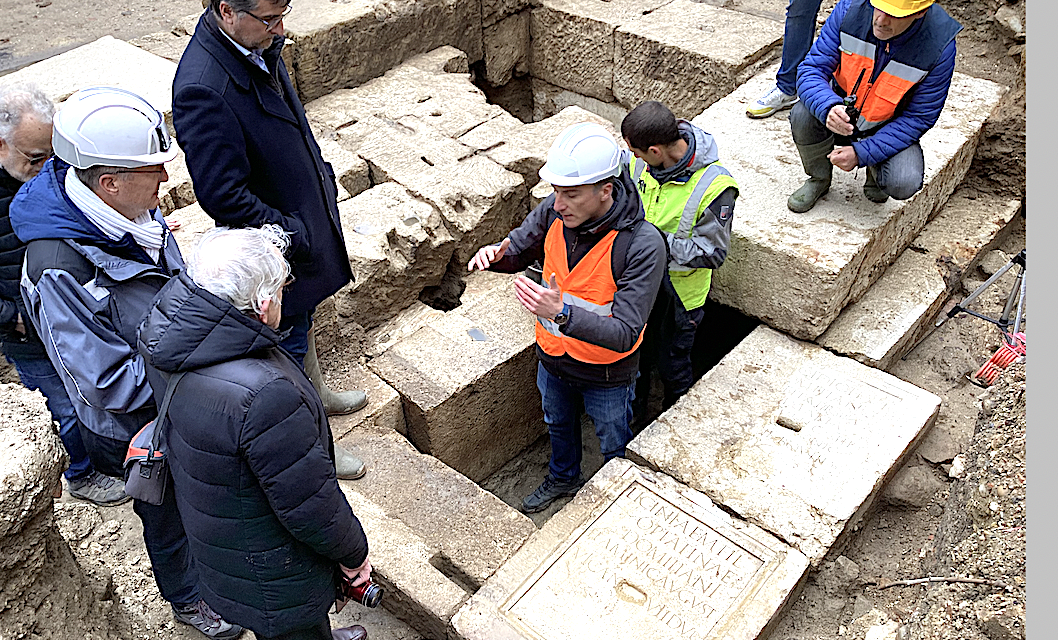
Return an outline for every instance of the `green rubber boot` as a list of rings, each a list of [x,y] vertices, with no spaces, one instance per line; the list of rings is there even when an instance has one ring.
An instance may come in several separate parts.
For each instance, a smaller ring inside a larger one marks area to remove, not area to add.
[[[798,149],[805,171],[809,176],[808,180],[788,198],[788,207],[792,212],[801,213],[809,211],[821,197],[828,192],[831,184],[833,166],[827,156],[834,147],[834,136],[812,145],[797,145]]]
[[[880,204],[887,201],[889,197],[877,184],[874,168],[870,166],[866,166],[866,180],[863,188],[863,192],[866,198],[872,202]]]

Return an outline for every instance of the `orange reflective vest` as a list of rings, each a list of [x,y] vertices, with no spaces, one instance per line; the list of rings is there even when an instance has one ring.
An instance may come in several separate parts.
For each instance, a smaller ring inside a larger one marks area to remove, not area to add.
[[[612,315],[613,296],[617,289],[613,276],[611,264],[614,241],[619,233],[612,229],[579,261],[573,270],[569,269],[562,220],[557,218],[551,225],[545,238],[544,249],[543,282],[547,283],[552,273],[556,274],[556,282],[563,295],[563,302],[573,307],[579,307],[604,316]],[[556,324],[547,318],[538,317],[535,330],[537,343],[546,354],[553,356],[568,355],[576,360],[591,364],[612,364],[632,354],[642,344],[643,332],[630,350],[626,352],[618,352],[564,335]]]
[[[865,132],[878,127],[893,118],[910,91],[925,78],[938,61],[944,50],[961,27],[937,5],[931,5],[911,39],[897,47],[889,54],[889,43],[875,40],[872,34],[873,6],[865,0],[852,3],[840,25],[840,59],[833,76],[843,96],[850,95],[862,70],[863,78],[857,90],[857,106],[861,113],[856,125],[859,130]],[[875,63],[878,56],[878,47],[885,47],[884,67],[875,75]]]

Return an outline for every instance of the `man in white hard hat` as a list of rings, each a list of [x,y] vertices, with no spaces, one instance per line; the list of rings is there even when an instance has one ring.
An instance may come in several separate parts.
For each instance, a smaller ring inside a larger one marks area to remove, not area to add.
[[[235,227],[259,227],[266,223],[277,224],[291,235],[288,253],[294,279],[285,292],[284,313],[280,329],[287,333],[282,345],[303,366],[320,395],[329,416],[358,411],[368,403],[363,390],[332,391],[325,382],[319,364],[313,329],[315,307],[353,279],[337,208],[337,188],[333,168],[323,159],[281,55],[284,44],[284,18],[292,8],[288,0],[210,0],[178,65],[173,87],[173,122],[202,209],[220,225]],[[344,448],[336,446],[336,469],[340,479],[358,479],[367,471],[363,461]]]
[[[71,496],[103,506],[118,505],[128,500],[122,480],[101,473],[93,467],[81,436],[79,419],[64,386],[28,316],[20,292],[20,283],[25,246],[14,233],[9,218],[9,204],[23,184],[37,174],[52,153],[51,141],[54,107],[51,101],[39,88],[29,85],[0,86],[0,345],[6,358],[13,363],[23,384],[31,390],[38,390],[45,396],[51,417],[59,426],[59,435],[71,461],[64,474]]]
[[[560,497],[575,495],[585,481],[581,474],[580,405],[592,418],[605,460],[623,456],[632,435],[630,426],[643,331],[666,267],[666,244],[658,229],[645,222],[641,200],[622,160],[622,152],[612,134],[596,123],[578,123],[566,129],[554,142],[538,175],[555,190],[529,214],[523,223],[498,244],[481,247],[467,267],[511,273],[523,270],[535,260],[543,259],[543,286],[521,275],[515,283],[515,295],[522,305],[537,317],[538,386],[551,443],[549,473],[540,486],[523,500],[522,509],[530,513],[542,511]]]
[[[63,105],[53,120],[52,145],[55,155],[18,193],[10,205],[10,220],[17,236],[27,244],[21,284],[23,300],[82,422],[84,443],[95,467],[108,475],[122,476],[124,459],[132,436],[157,415],[155,399],[143,359],[136,347],[136,331],[156,292],[183,267],[181,254],[159,212],[158,186],[169,178],[163,164],[176,156],[162,114],[141,97],[122,89],[95,87],[77,91]],[[160,595],[172,604],[174,617],[213,638],[234,638],[243,630],[220,619],[199,596],[198,577],[171,488],[160,506],[134,499],[134,510],[142,521],[144,540]]]

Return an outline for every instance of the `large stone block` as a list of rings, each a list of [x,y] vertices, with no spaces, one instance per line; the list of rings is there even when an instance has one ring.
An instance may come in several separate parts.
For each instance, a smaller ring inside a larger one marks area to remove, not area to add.
[[[424,327],[396,343],[368,364],[372,370],[402,395],[410,440],[423,452],[428,453],[475,481],[487,477],[544,433],[536,376],[534,318],[516,301],[512,289],[514,276],[487,275],[496,283],[489,291],[430,321]],[[477,271],[466,280],[477,280]]]
[[[449,621],[469,595],[461,586],[455,583],[434,566],[439,556],[439,550],[398,519],[389,516],[383,508],[354,490],[359,483],[340,482],[350,506],[361,522],[369,542],[373,577],[385,591],[382,606],[427,638],[445,638]],[[346,616],[359,605],[353,604],[338,615],[336,621]],[[361,622],[356,618],[351,618],[344,626]]]
[[[532,10],[530,27],[531,39],[530,68],[532,76],[557,86],[607,102],[614,102],[615,31],[621,26],[634,20],[664,4],[670,0],[544,0],[539,8]]]
[[[338,142],[336,134],[333,140],[329,137],[317,137],[317,142],[320,148],[323,159],[331,164],[334,171],[339,192],[338,200],[342,201],[366,191],[371,186],[369,172],[366,162],[356,154],[349,151]]]
[[[925,332],[962,280],[962,276],[974,268],[982,256],[992,249],[1008,228],[1020,209],[1021,203],[987,196],[976,196],[973,200],[957,191],[937,216],[858,301],[848,306],[819,338],[818,343],[830,350],[883,370],[887,369],[906,353]]]
[[[455,138],[485,122],[506,114],[500,107],[488,103],[484,94],[471,82],[467,73],[428,72],[409,63],[390,70],[384,75],[353,89],[338,90],[306,105],[306,117],[315,124],[341,132],[356,123],[374,117],[394,121],[413,115],[442,135]],[[342,140],[350,150],[355,151],[358,145]]]
[[[616,102],[606,102],[553,85],[537,78],[532,78],[531,83],[533,102],[533,121],[539,121],[555,115],[570,106],[576,106],[603,117],[610,122],[618,131],[621,123],[629,110]]]
[[[412,302],[424,287],[437,285],[445,272],[454,248],[454,242],[435,208],[414,196],[396,182],[385,182],[339,204],[339,213],[354,280],[335,295],[338,315],[345,321],[352,320],[367,328],[373,327],[392,316]]]
[[[715,136],[721,160],[740,184],[740,196],[733,225],[730,251],[724,266],[714,271],[710,295],[714,300],[758,318],[776,328],[803,339],[816,339],[849,303],[855,301],[896,258],[940,208],[966,174],[980,138],[982,126],[1006,89],[992,82],[955,73],[944,111],[936,124],[921,140],[925,161],[925,186],[909,200],[874,204],[862,196],[864,170],[848,173],[836,169],[830,191],[806,214],[793,214],[786,206],[787,199],[806,179],[786,118],[776,117],[750,122],[744,108],[774,84],[775,67],[767,69],[695,118],[693,122]]]
[[[630,109],[647,100],[664,102],[678,117],[692,118],[718,99],[732,91],[744,80],[751,65],[779,44],[783,36],[783,25],[772,20],[688,0],[675,0],[624,26],[616,31],[613,93],[618,102]]]
[[[523,219],[527,212],[528,192],[522,176],[509,171],[485,156],[474,154],[470,148],[435,132],[429,125],[410,115],[396,122],[379,119],[363,139],[357,153],[369,163],[373,184],[391,180],[404,187],[416,197],[434,206],[441,214],[446,226],[456,240],[454,260],[465,265],[480,246],[500,240]]]
[[[288,36],[295,41],[294,60],[299,93],[303,101],[307,102],[342,88],[356,86],[383,74],[406,59],[444,45],[451,45],[464,51],[472,62],[482,58],[481,3],[469,0],[398,0],[394,2],[378,2],[371,0],[350,0],[346,2],[332,2],[328,0],[304,0],[285,21]]]
[[[801,552],[816,566],[854,525],[932,425],[939,410],[941,398],[883,372],[761,326],[694,385],[690,391],[634,439],[628,448],[630,456],[703,492],[730,511],[772,533]]]
[[[560,113],[538,122],[525,124],[512,117],[498,118],[472,130],[459,138],[459,142],[485,155],[509,171],[520,174],[528,186],[539,183],[539,170],[546,161],[548,151],[552,144],[567,127],[579,122],[595,122],[607,128],[616,139],[620,139],[612,123],[602,117],[582,108],[574,106],[563,109]],[[526,209],[518,219],[519,223],[528,211]]]
[[[171,218],[180,222],[180,227],[173,232],[173,237],[177,242],[183,256],[187,259],[191,254],[203,234],[216,226],[215,221],[202,209],[198,202],[176,210],[169,214]]]
[[[387,516],[400,520],[438,552],[432,561],[435,566],[470,592],[476,591],[537,530],[532,521],[433,456],[420,453],[402,436],[390,430],[353,429],[339,441],[357,453],[370,469],[365,481],[343,482],[346,493],[356,493],[380,506]]]
[[[194,191],[192,181],[186,165],[186,159],[181,149],[174,143],[178,151],[177,156],[165,165],[168,176],[168,180],[160,185],[159,190],[160,208],[164,216],[168,215],[174,211],[197,203],[197,197]]]
[[[28,66],[20,70],[0,77],[0,86],[21,82],[33,83],[58,104],[81,88],[105,85],[129,90],[142,97],[164,114],[167,123],[172,130],[172,86],[177,64],[111,36],[104,36],[98,40]]]
[[[529,30],[529,11],[523,11],[503,19],[492,25],[485,27],[483,31],[484,42],[485,80],[495,86],[504,85],[515,75],[524,75],[528,72]]]
[[[782,608],[810,566],[804,555],[759,528],[726,514],[705,496],[661,474],[643,469],[626,460],[614,459],[608,464],[461,608],[452,621],[455,640],[607,640],[619,638],[755,640]]]
[[[334,440],[339,441],[354,429],[371,429],[377,431],[385,431],[392,430],[405,435],[406,430],[401,400],[399,394],[363,365],[357,364],[349,365],[342,363],[347,370],[331,379],[328,375],[329,387],[336,390],[355,389],[363,391],[367,397],[368,402],[366,406],[350,414],[331,416],[328,419]],[[321,358],[328,359],[328,354],[320,353]]]

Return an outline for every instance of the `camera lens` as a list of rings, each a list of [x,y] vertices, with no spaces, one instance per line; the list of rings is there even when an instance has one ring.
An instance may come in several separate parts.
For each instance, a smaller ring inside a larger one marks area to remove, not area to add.
[[[364,590],[361,602],[362,605],[372,608],[378,607],[384,593],[383,589],[376,584],[372,583]]]

